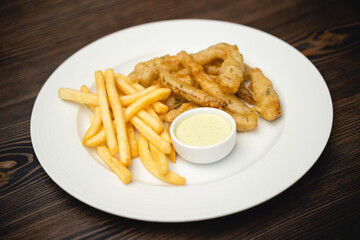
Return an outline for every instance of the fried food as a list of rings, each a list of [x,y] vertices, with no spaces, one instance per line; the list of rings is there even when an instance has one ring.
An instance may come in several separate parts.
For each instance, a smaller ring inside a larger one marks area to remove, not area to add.
[[[222,60],[218,59],[217,59],[213,61],[204,65],[203,68],[205,72],[205,73],[213,75],[218,75],[220,71],[221,63],[222,65]]]
[[[159,134],[157,134],[154,130],[144,123],[141,119],[136,116],[134,116],[130,121],[133,126],[150,142],[156,146],[160,151],[168,155],[171,151],[171,146],[169,142],[167,142],[161,138]]]
[[[176,163],[176,153],[168,130],[174,119],[183,112],[196,108],[205,106],[223,109],[234,118],[237,131],[249,131],[257,127],[257,114],[267,120],[273,120],[281,116],[281,110],[279,97],[273,87],[272,83],[259,69],[251,67],[244,63],[243,57],[237,46],[224,43],[219,43],[197,53],[190,55],[183,51],[174,56],[167,55],[149,60],[136,65],[133,72],[126,76],[119,73],[114,74],[113,69],[107,69],[104,76],[103,71],[97,71],[95,75],[97,94],[93,94],[86,86],[82,86],[80,91],[64,88],[60,88],[58,92],[59,98],[88,105],[93,113],[90,117],[91,124],[83,138],[83,145],[97,147],[97,154],[126,185],[132,180],[132,175],[128,168],[132,158],[139,156],[145,168],[159,179],[172,184],[185,185],[185,179],[169,170],[168,161]],[[135,129],[139,135],[137,140],[135,133]],[[248,87],[245,81],[251,82]],[[254,106],[250,108],[246,103]]]
[[[273,120],[279,117],[282,113],[279,97],[275,90],[274,90],[272,82],[267,78],[264,75],[260,69],[254,68],[251,72],[251,83],[249,87],[253,94],[253,98],[255,102],[256,106],[256,110],[260,116],[267,120]]]
[[[221,91],[220,86],[215,82],[203,71],[201,66],[193,61],[192,56],[183,51],[179,53],[178,52],[177,57],[182,64],[191,71],[193,75],[195,80],[199,83],[202,89],[210,95],[215,97],[221,100],[226,102],[225,109],[238,114],[237,118],[240,119],[241,116],[244,119],[240,121],[236,121],[238,131],[248,131],[253,129],[257,127],[257,116],[256,112],[253,108],[249,108],[244,102],[239,99],[233,94],[227,94]]]
[[[215,60],[222,60],[226,59],[227,55],[227,51],[225,49],[227,44],[221,43],[211,46],[204,50],[197,52],[199,53],[192,54],[192,56],[195,62],[201,65],[205,65]]]
[[[180,65],[176,58],[177,57],[166,55],[164,56],[159,58],[155,58],[151,60],[137,64],[135,67],[134,71],[129,74],[129,78],[138,81],[145,87],[147,87],[151,85],[153,81],[157,80],[159,75],[158,69],[162,69],[166,70],[170,72],[179,70],[180,69]]]
[[[242,81],[244,81],[244,73],[243,75],[244,67],[244,63],[242,54],[239,51],[236,45],[231,45],[224,43],[219,43],[208,48],[193,55],[194,61],[200,65],[204,65],[220,59],[223,60],[219,72],[219,79],[218,83],[222,91],[228,94],[235,94],[238,90]]]
[[[132,179],[132,173],[122,164],[114,157],[112,155],[109,150],[106,146],[98,146],[97,148],[97,152],[100,157],[107,165],[119,178],[124,184],[128,184]]]
[[[95,76],[96,82],[99,105],[101,116],[102,121],[105,131],[106,138],[109,149],[112,155],[114,155],[118,152],[118,148],[116,136],[114,127],[110,112],[106,88],[105,85],[105,80],[104,75],[102,71],[97,71],[96,73],[95,71]]]
[[[239,97],[248,103],[248,104],[255,105],[255,102],[249,89],[246,87],[245,82],[242,82],[240,86],[239,91],[236,93],[238,97]]]
[[[244,80],[250,80],[250,78],[251,72],[253,68],[246,64],[244,64]]]
[[[165,121],[169,124],[171,124],[175,118],[179,115],[184,112],[193,109],[198,108],[201,106],[191,103],[187,102],[189,103],[183,103],[179,108],[169,111],[165,116]]]
[[[228,94],[235,94],[238,90],[240,86],[240,84],[244,81],[244,77],[243,72],[244,68],[243,57],[239,52],[237,47],[229,45],[226,49],[228,53],[226,58],[223,62],[220,68],[219,79],[218,83],[222,91]]]
[[[97,105],[99,104],[98,99],[99,98],[95,95],[94,94],[76,90],[65,88],[60,88],[58,91],[58,95],[61,99],[89,105]]]
[[[176,185],[185,185],[186,181],[183,177],[169,170],[168,170],[166,174],[161,174],[153,158],[149,149],[149,141],[141,134],[139,134],[138,141],[138,146],[140,159],[147,170],[156,177],[162,180],[163,181]]]
[[[179,95],[187,100],[199,105],[217,108],[222,108],[226,106],[225,102],[217,98],[210,95],[204,91],[200,89],[194,87],[188,84],[182,83],[177,80],[172,74],[167,71],[163,70],[160,70],[160,74],[159,83],[161,86],[168,87],[172,90],[175,95]]]
[[[113,69],[105,69],[105,80],[107,93],[110,106],[114,116],[115,127],[115,131],[117,139],[118,148],[119,154],[119,159],[122,164],[126,166],[130,166],[131,156],[130,147],[128,138],[128,134],[126,128],[126,123],[124,111],[116,88],[115,82],[115,78],[114,74]]]
[[[170,93],[172,94],[166,99],[162,101],[163,103],[169,107],[169,111],[177,108],[183,103],[187,100],[186,99],[178,95],[173,94],[175,93]]]
[[[97,133],[98,133],[102,125],[102,123],[100,111],[99,107],[95,107],[95,111],[94,116],[91,122],[91,124],[84,136],[83,139],[82,144],[85,145],[87,141],[91,138]]]
[[[140,111],[146,106],[150,104],[152,104],[160,100],[162,100],[166,98],[170,95],[171,91],[170,89],[166,88],[160,88],[153,91],[139,99],[133,103],[129,106],[127,108],[125,111],[125,115],[126,121],[129,121],[134,115]]]

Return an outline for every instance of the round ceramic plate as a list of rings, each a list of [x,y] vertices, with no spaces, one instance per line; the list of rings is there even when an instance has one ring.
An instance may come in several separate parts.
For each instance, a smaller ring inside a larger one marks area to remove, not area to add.
[[[333,113],[330,94],[322,76],[310,61],[294,48],[276,37],[252,28],[232,23],[208,20],[174,20],[146,24],[119,31],[102,38],[81,49],[69,58],[51,75],[42,88],[34,105],[31,121],[31,134],[33,146],[38,159],[46,172],[61,188],[84,203],[106,212],[129,218],[149,221],[178,222],[209,219],[230,214],[244,210],[264,202],[288,188],[304,175],[316,161],[325,147],[331,130]],[[259,119],[258,129],[249,132],[237,134],[237,142],[232,153],[219,162],[206,165],[198,165],[187,162],[178,157],[176,164],[170,164],[170,169],[186,178],[187,182],[185,186],[174,186],[161,182],[145,170],[139,159],[134,159],[130,168],[134,176],[132,183],[125,185],[102,163],[93,149],[82,146],[81,139],[89,124],[89,117],[91,113],[86,107],[59,99],[57,93],[60,87],[79,89],[84,84],[95,90],[94,71],[109,68],[126,75],[132,70],[136,63],[167,54],[175,54],[182,50],[192,53],[221,42],[237,45],[247,64],[261,69],[272,82],[281,99],[283,115],[275,121],[270,122]]]

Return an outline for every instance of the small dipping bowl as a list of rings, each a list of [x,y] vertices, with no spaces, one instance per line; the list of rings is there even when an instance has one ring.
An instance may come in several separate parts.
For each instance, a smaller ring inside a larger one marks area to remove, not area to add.
[[[172,140],[173,145],[177,153],[184,159],[188,161],[193,163],[204,164],[215,162],[220,160],[227,156],[232,150],[236,142],[236,125],[234,120],[229,114],[224,111],[214,108],[201,107],[203,108],[198,108],[187,111],[179,115],[172,123],[170,129],[170,133]],[[198,114],[211,114],[219,116],[226,120],[230,124],[231,128],[231,132],[226,138],[221,141],[211,145],[201,146],[195,146],[184,143],[178,139],[175,133],[176,129],[182,121],[192,116]]]

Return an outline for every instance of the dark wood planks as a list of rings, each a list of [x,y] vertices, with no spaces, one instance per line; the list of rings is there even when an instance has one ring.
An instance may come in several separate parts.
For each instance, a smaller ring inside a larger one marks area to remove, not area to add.
[[[0,3],[0,207],[0,239],[67,239],[71,238],[150,239],[290,239],[359,239],[360,185],[360,116],[359,102],[360,98],[359,69],[360,16],[354,1],[312,1],[308,0],[232,1],[162,1],[158,0],[146,1],[65,1],[60,0],[50,1],[5,0]],[[229,216],[206,221],[176,224],[142,222],[114,216],[94,209],[78,201],[59,188],[42,169],[32,149],[29,126],[32,107],[41,87],[49,76],[63,61],[82,47],[101,37],[118,30],[148,22],[177,18],[200,18],[226,20],[251,26],[270,33],[288,42],[308,57],[316,66],[324,77],[332,95],[334,111],[333,129],[328,144],[316,164],[300,181],[278,196],[254,208]]]

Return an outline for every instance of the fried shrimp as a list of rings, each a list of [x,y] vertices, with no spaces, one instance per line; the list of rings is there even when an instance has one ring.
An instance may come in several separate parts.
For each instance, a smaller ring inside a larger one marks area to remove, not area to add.
[[[281,109],[279,97],[275,90],[274,90],[272,82],[267,78],[263,74],[261,70],[255,67],[251,72],[251,83],[249,87],[253,94],[253,98],[256,104],[256,110],[260,116],[267,120],[273,120],[277,118],[281,115],[282,111]]]
[[[215,97],[210,95],[206,92],[200,89],[196,88],[191,85],[178,81],[172,74],[165,70],[160,70],[159,84],[160,86],[167,87],[171,89],[175,95],[179,95],[187,100],[199,105],[212,107],[217,108],[222,108],[226,106],[225,102]]]
[[[225,109],[237,115],[237,131],[248,131],[253,129],[257,127],[257,116],[256,112],[253,108],[249,108],[244,102],[239,99],[233,94],[229,94],[222,92],[219,85],[215,82],[203,71],[202,66],[193,61],[192,57],[184,51],[177,54],[177,58],[184,67],[188,68],[193,75],[195,80],[198,82],[202,89],[210,95],[219,99],[227,103]]]
[[[155,58],[151,60],[144,62],[138,63],[135,67],[134,71],[130,73],[128,77],[131,79],[135,79],[135,80],[140,82],[144,87],[146,87],[150,86],[153,82],[157,80],[159,75],[158,69],[162,69],[166,70],[170,72],[179,70],[180,69],[180,65],[176,58],[177,57],[166,55],[164,56],[159,58]]]

